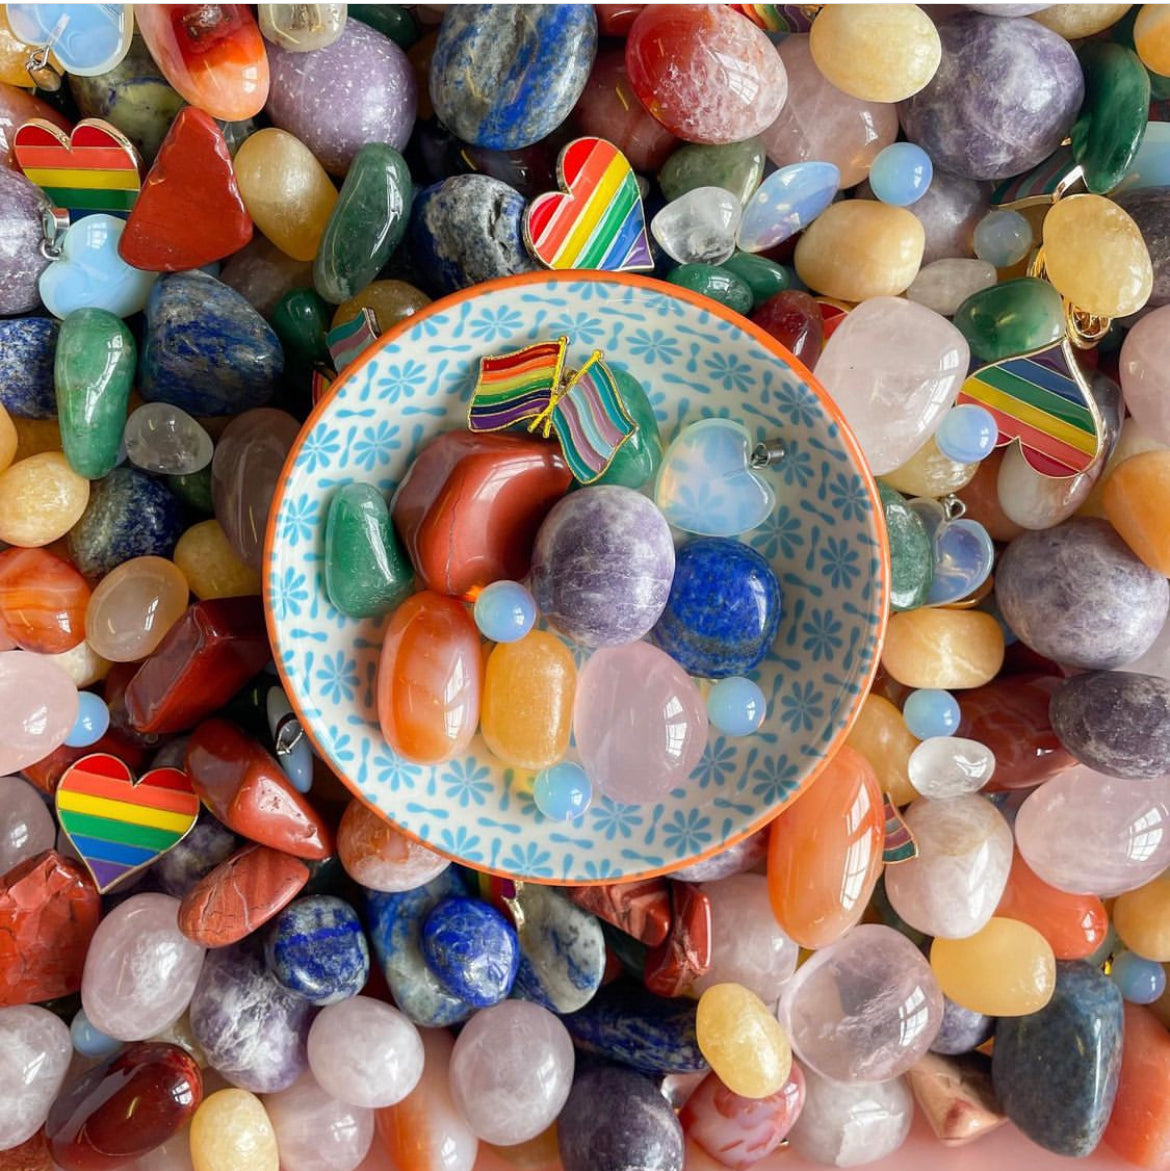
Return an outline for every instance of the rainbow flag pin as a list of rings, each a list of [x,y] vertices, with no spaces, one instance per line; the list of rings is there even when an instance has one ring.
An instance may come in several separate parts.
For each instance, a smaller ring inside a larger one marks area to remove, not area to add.
[[[914,859],[918,856],[918,847],[912,833],[888,794],[884,794],[884,815],[885,819],[884,832],[883,863],[895,864]]]

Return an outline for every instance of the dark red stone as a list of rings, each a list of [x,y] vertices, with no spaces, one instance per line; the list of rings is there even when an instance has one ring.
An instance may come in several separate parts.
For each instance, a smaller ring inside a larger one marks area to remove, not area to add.
[[[131,726],[141,733],[181,732],[189,729],[223,705],[272,658],[261,599],[254,596],[204,600],[193,604],[168,632],[156,650],[139,665],[125,692],[125,707]]]
[[[625,37],[637,16],[645,6],[644,4],[594,4],[599,31],[604,36]]]
[[[681,882],[671,882],[672,917],[669,935],[662,943],[647,953],[643,980],[647,989],[663,997],[677,997],[710,969],[712,954],[710,898],[695,885]]]
[[[784,346],[810,370],[814,368],[822,349],[824,330],[824,322],[820,307],[814,298],[801,290],[784,290],[773,295],[750,315],[750,320],[763,329]]]
[[[87,950],[101,917],[101,901],[95,883],[79,864],[50,849],[17,865],[0,879],[0,1007],[36,1003],[68,995],[79,991]]]
[[[656,946],[665,940],[670,929],[671,913],[669,884],[662,878],[652,878],[626,883],[574,888],[567,892],[574,903],[649,946]]]
[[[203,1078],[196,1061],[184,1050],[173,1044],[149,1042],[132,1044],[101,1065],[88,1071],[61,1092],[49,1113],[45,1129],[52,1157],[63,1171],[111,1171],[157,1148],[189,1122],[203,1098]]]
[[[53,796],[62,776],[71,765],[83,757],[95,753],[106,753],[122,759],[136,775],[145,768],[151,754],[158,746],[149,746],[143,743],[140,738],[130,739],[119,730],[111,728],[94,744],[84,747],[61,746],[45,757],[22,770],[22,775],[47,796]]]
[[[193,269],[228,256],[245,246],[252,238],[253,224],[236,184],[230,151],[222,131],[208,113],[188,105],[177,114],[144,181],[119,243],[119,254],[128,263],[143,270],[169,272]]]
[[[43,1128],[23,1143],[0,1152],[0,1171],[55,1171],[55,1166],[52,1160]]]

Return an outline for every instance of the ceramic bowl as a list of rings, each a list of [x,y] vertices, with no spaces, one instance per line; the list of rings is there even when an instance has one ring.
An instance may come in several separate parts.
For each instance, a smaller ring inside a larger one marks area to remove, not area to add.
[[[888,555],[880,505],[857,444],[827,394],[784,348],[740,315],[673,285],[631,275],[572,272],[531,274],[488,283],[435,302],[380,339],[343,372],[307,422],[285,465],[268,521],[264,583],[270,634],[291,703],[318,753],[355,794],[409,834],[461,863],[514,878],[572,885],[633,879],[690,865],[758,830],[807,785],[846,736],[875,672],[888,601]],[[468,401],[480,357],[568,334],[570,363],[601,347],[608,361],[625,367],[648,389],[665,443],[686,424],[712,415],[737,419],[760,441],[782,436],[788,455],[764,473],[775,487],[776,507],[765,523],[743,537],[774,566],[784,591],[784,615],[771,653],[754,673],[770,702],[761,731],[740,739],[713,732],[692,778],[657,804],[623,805],[598,795],[584,817],[572,824],[548,820],[534,806],[531,775],[501,765],[477,736],[467,754],[431,767],[408,762],[388,747],[379,731],[374,700],[378,654],[386,620],[352,620],[331,607],[324,588],[323,531],[330,494],[341,485],[362,480],[391,495],[422,445],[442,431],[466,427]]]

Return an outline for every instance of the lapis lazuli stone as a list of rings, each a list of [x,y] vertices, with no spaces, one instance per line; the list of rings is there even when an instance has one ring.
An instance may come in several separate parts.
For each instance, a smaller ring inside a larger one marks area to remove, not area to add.
[[[1096,1148],[1108,1121],[1117,1092],[1123,1037],[1123,1000],[1116,984],[1098,969],[1080,960],[1056,963],[1056,986],[1051,1000],[1042,1010],[1025,1016],[999,1019],[992,1058],[993,1087],[1010,1120],[1033,1142],[1059,1155],[1083,1158]]]
[[[493,907],[476,899],[457,897],[444,900],[431,911],[423,925],[421,939],[422,954],[428,966],[449,992],[475,1007],[488,1007],[507,997],[515,981],[519,956],[519,948],[515,931],[502,914]]]
[[[437,116],[456,136],[473,145],[500,150],[515,150],[537,143],[564,122],[580,97],[592,68],[597,46],[597,22],[592,4],[489,4],[451,5],[444,14],[430,69],[430,94]]]
[[[42,419],[54,417],[57,413],[54,378],[55,351],[60,325],[58,321],[44,317],[27,317],[0,321],[0,404],[13,417]]]
[[[347,902],[333,896],[313,896],[294,900],[274,918],[268,928],[265,945],[265,959],[271,973],[282,986],[320,1007],[358,995],[368,978],[370,963],[368,946],[357,914]]]
[[[729,538],[697,538],[677,549],[675,571],[668,602],[650,637],[691,674],[716,679],[745,674],[764,659],[776,634],[783,608],[780,584],[765,558],[748,546]]]
[[[275,332],[242,295],[206,273],[197,270],[166,275],[157,282],[146,307],[146,324],[139,364],[140,391],[144,401],[165,401],[199,417],[234,414],[263,405],[271,398],[284,365],[283,349]]]

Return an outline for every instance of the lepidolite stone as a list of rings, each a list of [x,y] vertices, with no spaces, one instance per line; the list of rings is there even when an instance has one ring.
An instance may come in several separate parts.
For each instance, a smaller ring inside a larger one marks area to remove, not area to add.
[[[9,316],[34,310],[40,303],[38,283],[41,274],[51,261],[40,250],[42,238],[42,208],[48,205],[44,195],[21,174],[4,166],[0,171],[0,254],[0,316]]]
[[[1147,303],[1149,307],[1157,307],[1170,303],[1170,188],[1164,187],[1143,188],[1119,194],[1116,202],[1136,222],[1148,250],[1153,268],[1153,287]]]

